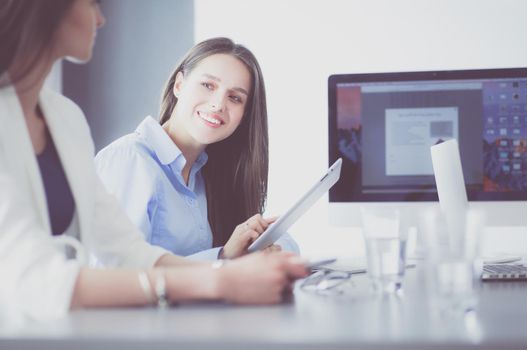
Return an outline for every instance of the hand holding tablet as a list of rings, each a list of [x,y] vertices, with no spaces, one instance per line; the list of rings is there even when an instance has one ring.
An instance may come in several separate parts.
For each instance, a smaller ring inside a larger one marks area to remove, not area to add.
[[[248,252],[254,252],[263,249],[272,244],[282,236],[313,204],[337,182],[340,176],[342,161],[340,157],[328,170],[326,174],[309,189],[290,209],[275,222],[268,227],[248,248]]]

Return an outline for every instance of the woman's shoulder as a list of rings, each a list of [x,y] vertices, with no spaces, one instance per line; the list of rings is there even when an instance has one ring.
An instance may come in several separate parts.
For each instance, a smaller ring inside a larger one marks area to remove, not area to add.
[[[65,96],[49,88],[44,88],[41,92],[40,98],[48,114],[46,118],[53,118],[59,121],[63,127],[72,128],[76,130],[80,130],[85,133],[90,134],[90,129],[84,114],[80,107],[76,103]]]
[[[140,183],[140,189],[137,189],[131,196],[143,195],[153,193],[158,185],[160,171],[142,142],[136,135],[132,133],[121,137],[99,151],[95,157],[95,167],[98,175],[108,190],[112,193],[118,193]]]
[[[78,105],[73,101],[67,97],[49,88],[43,88],[41,94],[41,98],[45,100],[45,102],[53,108],[64,110],[66,112],[72,112],[76,114],[84,116],[84,114]]]
[[[106,163],[110,162],[114,163],[134,163],[136,164],[150,167],[155,166],[156,163],[154,158],[155,156],[146,143],[138,134],[134,132],[120,137],[98,152],[95,159],[97,163]]]

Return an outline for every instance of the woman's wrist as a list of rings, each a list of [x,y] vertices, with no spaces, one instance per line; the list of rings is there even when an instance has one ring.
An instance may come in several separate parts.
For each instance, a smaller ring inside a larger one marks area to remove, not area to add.
[[[210,288],[211,298],[215,300],[219,300],[224,299],[224,294],[223,287],[225,280],[225,268],[226,260],[220,260],[222,259],[216,261],[211,264],[211,270],[212,276],[211,280],[212,282]]]
[[[213,263],[202,263],[198,266],[193,266],[177,268],[170,268],[165,270],[166,290],[169,302],[177,302],[193,300],[217,300],[222,299],[223,295],[222,288],[222,283],[225,279],[224,274],[223,260],[218,260]]]

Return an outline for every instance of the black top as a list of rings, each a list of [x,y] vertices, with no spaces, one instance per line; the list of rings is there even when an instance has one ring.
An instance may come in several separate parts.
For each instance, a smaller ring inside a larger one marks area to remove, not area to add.
[[[39,166],[44,185],[48,207],[51,226],[53,235],[61,235],[68,228],[72,220],[75,207],[74,200],[55,146],[49,132],[46,132],[46,146],[43,152],[37,156]]]

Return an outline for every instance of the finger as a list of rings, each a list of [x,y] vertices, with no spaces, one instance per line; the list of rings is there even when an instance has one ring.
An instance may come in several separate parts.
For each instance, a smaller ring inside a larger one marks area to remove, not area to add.
[[[294,262],[300,263],[304,263],[306,262],[305,259],[300,258],[296,253],[288,251],[281,251],[275,253],[283,259],[289,260],[291,260]]]
[[[239,232],[240,236],[244,236],[248,235],[246,234],[253,231],[256,232],[257,232],[258,236],[264,231],[257,227],[254,227],[255,225],[248,222],[246,222],[239,225],[241,227]]]
[[[293,289],[293,282],[295,281],[290,280],[286,285],[284,288],[283,294],[287,295],[292,293]]]
[[[275,253],[276,251],[274,246],[272,245],[269,246],[264,248],[263,251],[267,253]]]
[[[234,249],[239,250],[246,250],[250,244],[254,241],[259,237],[259,233],[253,230],[248,230],[243,232],[236,238],[237,239],[233,242],[234,248]]]
[[[260,234],[264,232],[268,225],[266,221],[262,218],[260,214],[258,214],[254,216],[247,220],[248,226],[249,227],[254,230],[258,231]]]
[[[250,228],[251,228],[256,231],[260,233],[260,234],[264,232],[267,226],[264,227],[261,223],[262,222],[257,221],[255,222],[250,224]]]
[[[266,254],[272,253],[273,252],[269,249],[272,247],[267,247],[263,249],[262,252]]]
[[[236,252],[234,257],[239,257],[248,254],[247,250],[249,246],[253,241],[257,239],[259,235],[256,231],[251,230],[243,232],[239,235],[233,243],[233,245],[231,251]]]
[[[234,229],[233,235],[236,234],[241,234],[248,230],[250,227],[248,222],[243,222],[236,226],[235,231]]]
[[[276,245],[271,245],[263,249],[264,252],[269,253],[275,253],[279,251],[278,249],[277,251]]]
[[[253,220],[263,227],[264,229],[268,227],[269,225],[268,220],[264,218],[259,214],[256,217],[255,215]]]
[[[253,221],[254,222],[259,220],[257,219],[262,215],[258,213],[250,217],[240,224],[237,226],[243,227],[247,227],[251,225]]]
[[[260,235],[257,231],[253,230],[248,230],[250,231],[246,231],[245,236],[247,244],[249,244],[256,240],[259,236]]]
[[[295,279],[305,277],[309,274],[309,270],[302,261],[301,261],[297,258],[293,257],[293,258],[286,259],[285,264],[285,268],[290,278]]]
[[[247,218],[247,222],[251,223],[253,222],[257,222],[263,219],[262,218],[262,217],[260,213],[258,213],[252,216],[248,219]]]
[[[249,230],[251,229],[250,224],[248,221],[242,224],[242,230],[245,231]]]
[[[281,247],[277,245],[270,245],[263,250],[268,253],[275,254],[281,251]]]
[[[272,216],[264,219],[268,225],[272,224],[273,223],[277,220],[278,220],[279,216]]]
[[[267,220],[263,218],[261,214],[256,214],[245,221],[253,228],[258,228],[260,225],[264,231],[266,227],[267,229],[268,224]]]

